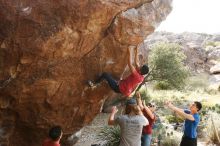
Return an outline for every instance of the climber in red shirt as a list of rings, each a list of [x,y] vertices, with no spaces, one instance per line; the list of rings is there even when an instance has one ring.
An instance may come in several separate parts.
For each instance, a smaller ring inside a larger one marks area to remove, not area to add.
[[[101,81],[105,79],[108,83],[112,90],[113,90],[117,93],[120,93],[129,98],[131,94],[134,90],[144,79],[144,75],[146,75],[149,71],[149,69],[147,65],[144,65],[140,67],[138,61],[138,51],[136,46],[135,48],[135,61],[135,65],[136,66],[132,65],[131,56],[131,51],[128,47],[128,64],[131,74],[125,78],[119,81],[117,81],[109,74],[104,72],[94,83],[92,81],[88,81],[89,86],[92,87],[96,87]]]
[[[44,141],[42,146],[60,146],[60,140],[62,136],[63,133],[60,126],[54,126],[56,127],[52,127],[49,132],[49,137],[46,139]]]

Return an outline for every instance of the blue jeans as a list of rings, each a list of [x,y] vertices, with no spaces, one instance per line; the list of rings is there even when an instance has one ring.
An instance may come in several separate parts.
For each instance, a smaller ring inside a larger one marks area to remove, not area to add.
[[[116,80],[109,74],[104,72],[105,73],[101,73],[103,74],[95,81],[96,84],[102,82],[102,80],[106,80],[111,88],[113,90],[117,93],[121,93],[119,89],[119,86]]]
[[[151,144],[152,135],[150,134],[143,134],[141,138],[141,146],[150,146]]]

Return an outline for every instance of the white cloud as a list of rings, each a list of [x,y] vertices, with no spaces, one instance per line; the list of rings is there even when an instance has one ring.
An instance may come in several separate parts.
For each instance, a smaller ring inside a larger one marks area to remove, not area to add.
[[[173,9],[169,16],[168,16],[166,20],[161,23],[157,30],[160,31],[165,31],[174,32],[178,33],[186,31],[190,32],[211,33],[220,33],[220,0],[173,0]]]

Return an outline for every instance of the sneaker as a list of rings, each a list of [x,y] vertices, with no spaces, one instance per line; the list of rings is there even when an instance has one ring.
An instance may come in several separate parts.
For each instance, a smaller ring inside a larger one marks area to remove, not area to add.
[[[95,88],[96,87],[96,83],[95,85],[90,79],[88,82],[88,84],[91,88]]]

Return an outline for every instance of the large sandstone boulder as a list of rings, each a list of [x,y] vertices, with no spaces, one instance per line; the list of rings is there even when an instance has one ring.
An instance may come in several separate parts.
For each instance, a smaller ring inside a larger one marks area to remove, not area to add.
[[[72,144],[67,142],[71,135],[78,131],[85,125],[89,123],[99,113],[104,100],[108,97],[111,92],[107,85],[103,84],[103,86],[93,90],[87,87],[86,82],[89,79],[93,79],[103,71],[110,72],[116,76],[120,77],[126,67],[127,49],[130,45],[136,45],[141,43],[147,35],[151,33],[168,14],[171,10],[171,0],[129,0],[66,0],[0,0],[0,65],[0,145],[9,146],[39,146],[42,140],[46,135],[49,127],[53,125],[61,125],[63,129],[64,133],[63,143],[67,146]]]

